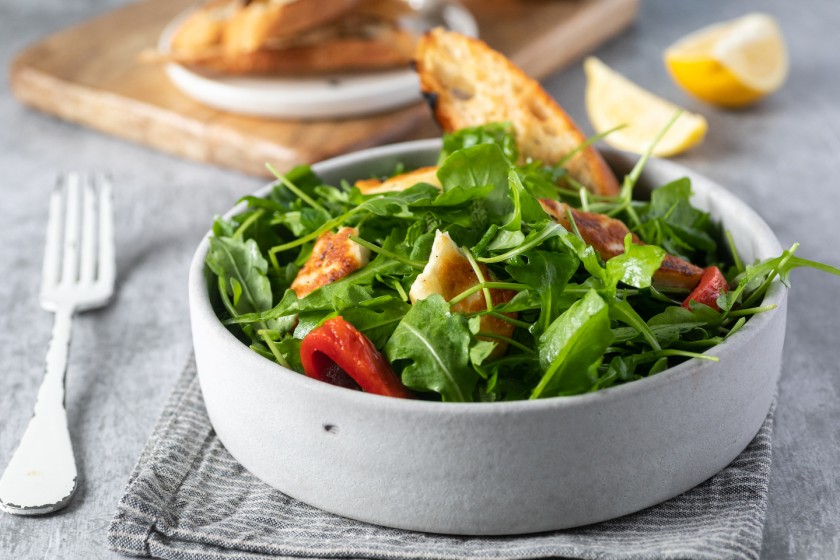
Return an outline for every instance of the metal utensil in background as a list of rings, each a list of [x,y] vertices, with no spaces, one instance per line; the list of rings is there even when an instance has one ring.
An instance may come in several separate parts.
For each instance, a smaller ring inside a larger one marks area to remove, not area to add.
[[[478,37],[478,30],[475,21],[466,8],[457,0],[403,0],[411,9],[413,13],[401,19],[401,24],[416,33],[421,34],[436,27],[443,27],[449,29],[456,29],[469,36]]]
[[[42,308],[55,312],[54,324],[46,358],[46,372],[38,393],[33,415],[18,447],[0,479],[0,509],[12,514],[35,515],[53,512],[66,506],[75,491],[77,474],[64,405],[65,383],[72,319],[75,312],[100,307],[108,303],[114,291],[115,263],[113,230],[112,185],[108,177],[77,173],[70,173],[61,178],[51,197],[40,298]]]

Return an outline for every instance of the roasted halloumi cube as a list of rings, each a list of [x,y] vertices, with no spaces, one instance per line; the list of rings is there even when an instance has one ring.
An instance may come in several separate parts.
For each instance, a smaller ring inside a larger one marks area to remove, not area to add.
[[[362,194],[368,195],[404,191],[418,183],[427,183],[440,188],[440,183],[437,177],[438,166],[428,166],[388,178],[384,181],[375,178],[356,181],[355,186],[359,189]]]
[[[316,289],[333,282],[365,266],[369,262],[370,250],[350,240],[349,235],[358,235],[358,229],[350,227],[343,227],[337,233],[325,232],[316,241],[311,254],[297,275],[291,286],[299,298],[303,298]]]
[[[566,204],[553,200],[544,198],[539,200],[542,207],[550,216],[567,230],[573,231],[566,212],[570,211],[574,222],[584,241],[593,247],[605,261],[624,252],[624,238],[630,232],[626,225],[621,221],[602,214],[581,211],[572,208]],[[656,286],[681,288],[692,290],[697,286],[704,270],[681,258],[667,253],[661,266],[654,274],[653,281]],[[635,234],[631,234],[633,243],[644,244]]]
[[[438,294],[448,301],[480,282],[468,259],[452,240],[449,234],[437,230],[428,263],[420,275],[416,278],[409,291],[409,296],[412,303],[422,300],[433,294]],[[452,306],[453,311],[469,314],[485,311],[487,307],[483,290],[469,296]],[[480,331],[508,337],[512,335],[514,328],[512,324],[496,317],[486,315],[481,318]],[[490,289],[491,299],[494,306],[510,301],[516,293],[510,290]],[[504,354],[508,344],[503,341],[492,340],[498,343],[492,355],[497,356]],[[491,272],[483,265],[479,263],[479,268],[486,280],[492,280]],[[517,314],[507,314],[510,318],[515,318]]]

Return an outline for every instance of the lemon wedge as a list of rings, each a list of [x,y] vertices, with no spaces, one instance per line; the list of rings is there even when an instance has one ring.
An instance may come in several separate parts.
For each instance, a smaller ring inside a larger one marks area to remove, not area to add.
[[[753,13],[734,20],[713,25],[699,30],[685,37],[666,49],[664,56],[665,64],[675,82],[691,94],[705,101],[727,107],[740,107],[754,102],[782,86],[788,74],[788,62],[785,44],[779,25],[773,17],[759,13]]]
[[[617,148],[640,154],[646,151],[659,133],[665,128],[681,108],[643,89],[620,74],[611,69],[597,58],[589,57],[584,61],[584,69],[587,79],[585,98],[587,111],[591,124],[597,133],[602,133],[619,126],[625,126],[605,136],[604,141]],[[653,149],[653,155],[662,157],[678,154],[701,142],[707,130],[707,122],[703,116],[684,111]]]

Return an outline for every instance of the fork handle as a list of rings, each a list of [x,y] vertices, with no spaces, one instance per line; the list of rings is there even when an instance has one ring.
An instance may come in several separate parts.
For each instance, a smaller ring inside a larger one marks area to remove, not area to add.
[[[55,311],[52,332],[46,356],[46,364],[45,375],[40,386],[34,410],[34,415],[47,414],[60,408],[64,415],[65,381],[72,330],[72,319],[74,311],[71,306],[59,306]]]
[[[0,480],[0,509],[10,513],[25,515],[36,515],[52,512],[63,507],[68,503],[76,488],[77,471],[67,424],[67,419],[64,404],[64,389],[73,313],[74,309],[69,306],[61,306],[56,309],[52,334],[46,357],[46,373],[39,389],[33,415],[19,444]]]

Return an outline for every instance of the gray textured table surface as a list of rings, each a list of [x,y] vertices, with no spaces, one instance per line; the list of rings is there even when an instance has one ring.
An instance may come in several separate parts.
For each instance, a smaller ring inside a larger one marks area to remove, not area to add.
[[[116,197],[119,293],[111,307],[77,317],[69,368],[67,408],[80,474],[80,488],[72,504],[59,515],[29,519],[0,514],[0,558],[115,558],[105,547],[105,532],[127,478],[191,347],[186,295],[187,266],[193,249],[215,213],[226,209],[235,198],[260,186],[260,180],[184,161],[68,124],[26,109],[11,97],[5,72],[0,79],[0,202],[4,221],[0,227],[0,365],[0,468],[6,464],[29,418],[41,375],[52,316],[38,309],[37,296],[48,195],[57,170],[109,169],[117,179]],[[635,26],[597,52],[607,63],[647,87],[707,116],[711,130],[704,145],[677,160],[715,179],[755,207],[777,233],[784,246],[799,240],[803,257],[840,264],[837,238],[840,233],[840,38],[840,4],[832,0],[719,3],[646,1]],[[763,558],[840,558],[840,279],[807,271],[794,273],[784,362],[774,438],[774,452]],[[671,83],[660,62],[661,52],[672,41],[699,26],[757,9],[765,10],[778,16],[788,40],[792,66],[789,81],[781,91],[752,109],[739,112],[720,111],[690,100]],[[117,0],[0,0],[0,62],[5,68],[15,52],[44,35],[121,2]],[[585,123],[582,70],[577,65],[547,81],[548,88],[580,123]]]

